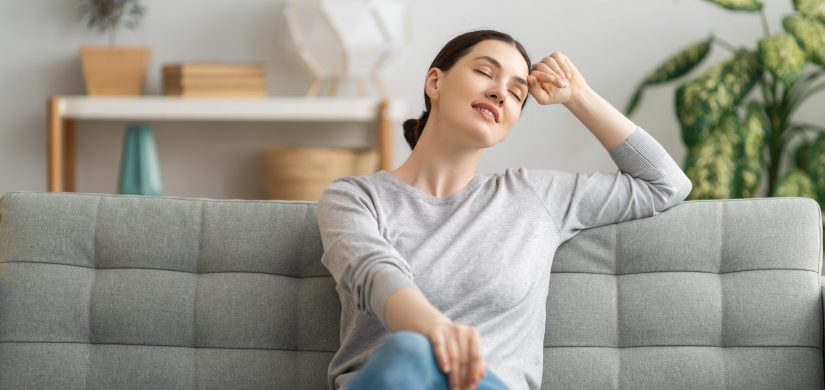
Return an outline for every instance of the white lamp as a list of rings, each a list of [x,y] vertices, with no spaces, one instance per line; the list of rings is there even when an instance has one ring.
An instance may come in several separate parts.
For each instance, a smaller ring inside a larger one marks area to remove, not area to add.
[[[331,83],[329,95],[337,95],[340,82],[354,82],[358,96],[367,96],[367,80],[371,78],[383,96],[389,95],[379,77],[389,66],[398,62],[410,42],[410,22],[406,8],[399,0],[289,0],[284,9],[287,28],[287,46],[293,58],[313,76],[314,80],[306,94],[307,98],[316,96],[322,84],[327,80]]]

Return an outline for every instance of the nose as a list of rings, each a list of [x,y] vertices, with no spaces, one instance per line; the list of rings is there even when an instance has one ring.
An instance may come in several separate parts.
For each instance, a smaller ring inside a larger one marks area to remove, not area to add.
[[[503,87],[498,85],[489,89],[488,89],[486,94],[488,98],[495,100],[498,105],[503,104],[504,98],[506,95]]]

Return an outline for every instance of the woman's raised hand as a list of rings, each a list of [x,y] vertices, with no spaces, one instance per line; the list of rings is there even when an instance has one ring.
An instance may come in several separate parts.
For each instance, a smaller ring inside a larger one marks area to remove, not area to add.
[[[448,377],[449,389],[476,389],[486,370],[486,363],[483,356],[481,345],[481,338],[479,332],[473,327],[446,321],[440,321],[429,328],[425,334],[431,341],[438,365]]]
[[[588,86],[584,79],[570,59],[565,55],[559,52],[554,52],[531,67],[530,75],[528,75],[528,88],[530,93],[540,104],[544,105],[560,103],[564,104]]]

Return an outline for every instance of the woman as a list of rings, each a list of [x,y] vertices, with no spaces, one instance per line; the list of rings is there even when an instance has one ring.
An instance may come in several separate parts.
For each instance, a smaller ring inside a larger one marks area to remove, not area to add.
[[[373,175],[339,178],[328,186],[318,204],[318,219],[324,250],[322,261],[335,279],[342,305],[341,344],[328,369],[329,388],[366,389],[539,389],[541,381],[547,295],[552,261],[557,247],[583,229],[655,215],[686,199],[692,184],[661,145],[592,90],[568,57],[556,51],[533,66],[522,45],[506,34],[487,30],[462,34],[445,45],[426,74],[424,86],[425,111],[419,119],[404,122],[404,135],[413,150],[407,160],[394,171],[381,171]],[[502,142],[519,118],[529,93],[542,105],[563,104],[595,135],[621,170],[616,173],[569,173],[551,170],[513,169],[490,175],[475,172],[483,150]]]

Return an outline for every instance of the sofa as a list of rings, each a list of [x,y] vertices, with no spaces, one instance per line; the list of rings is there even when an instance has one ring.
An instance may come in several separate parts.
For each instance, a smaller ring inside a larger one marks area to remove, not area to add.
[[[326,368],[339,344],[340,304],[333,281],[319,261],[322,251],[314,202],[223,200],[68,193],[12,192],[0,197],[0,389],[326,389]],[[560,246],[555,254],[547,304],[543,389],[823,389],[822,217],[817,203],[804,197],[684,202],[653,217],[587,229]]]

